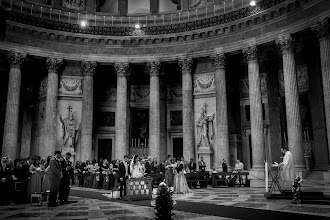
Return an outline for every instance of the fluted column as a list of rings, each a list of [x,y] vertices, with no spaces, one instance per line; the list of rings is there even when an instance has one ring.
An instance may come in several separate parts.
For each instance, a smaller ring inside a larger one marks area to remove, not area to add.
[[[40,156],[45,157],[49,155],[53,155],[55,150],[61,150],[60,146],[56,146],[56,133],[57,113],[58,91],[58,72],[60,68],[63,63],[63,59],[51,58],[47,58],[46,63],[48,71],[47,88],[46,102],[45,119],[45,133],[43,136],[43,146],[40,146],[39,152]]]
[[[250,108],[251,128],[252,150],[252,169],[264,169],[264,143],[263,126],[262,103],[261,89],[260,84],[259,65],[257,55],[258,51],[256,46],[250,46],[243,49],[243,53],[248,63],[249,92]]]
[[[26,58],[26,54],[23,54],[14,52],[10,52],[9,56],[10,64],[10,68],[8,86],[7,98],[5,119],[3,140],[2,151],[2,156],[5,156],[14,159],[18,157],[19,151],[17,143],[18,141],[18,133],[19,111],[20,102],[21,80],[21,65]]]
[[[115,120],[116,134],[115,139],[116,137],[115,154],[115,159],[123,159],[124,155],[129,153],[128,129],[128,86],[127,79],[129,72],[128,73],[129,67],[129,63],[122,62],[120,63],[115,63],[115,68],[117,75],[117,94],[116,109]]]
[[[84,77],[83,80],[83,96],[82,105],[81,128],[81,146],[80,155],[81,161],[92,160],[92,145],[93,123],[93,87],[94,81],[93,77],[96,69],[97,63],[88,61],[81,61],[81,70]]]
[[[326,19],[311,27],[312,31],[316,33],[319,39],[320,47],[321,68],[322,74],[323,94],[325,110],[326,124],[327,131],[328,149],[328,159],[330,163],[330,34],[329,21],[330,20]]]
[[[183,128],[183,152],[185,160],[189,161],[191,157],[195,159],[194,133],[194,121],[193,98],[193,94],[192,71],[192,66],[193,62],[191,58],[186,58],[178,61],[181,68],[182,74],[182,106]]]
[[[299,99],[297,79],[296,72],[296,68],[294,54],[294,48],[293,41],[290,35],[280,35],[276,40],[276,42],[280,48],[282,52],[283,63],[284,83],[285,96],[286,110],[287,126],[288,138],[288,147],[291,152],[293,156],[296,168],[301,169],[305,169],[304,158],[304,150],[302,144],[302,126],[300,113],[299,108]]]
[[[217,127],[216,131],[217,135],[217,146],[214,147],[214,162],[215,166],[218,170],[222,170],[222,159],[226,160],[228,164],[228,168],[230,169],[230,155],[229,144],[228,123],[227,102],[226,85],[225,62],[225,55],[222,53],[216,53],[213,57],[213,66],[215,70],[215,75],[216,97],[216,123]]]
[[[152,158],[156,158],[158,162],[159,160],[160,162],[160,148],[161,144],[160,141],[161,137],[160,124],[160,81],[159,77],[160,63],[159,61],[153,61],[147,64],[150,71],[150,96],[149,119],[149,153]]]

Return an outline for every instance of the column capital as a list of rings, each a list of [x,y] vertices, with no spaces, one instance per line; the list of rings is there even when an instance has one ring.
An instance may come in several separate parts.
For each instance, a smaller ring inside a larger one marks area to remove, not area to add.
[[[118,63],[114,63],[114,66],[116,71],[117,77],[127,77],[129,74],[129,63],[127,62],[116,62]]]
[[[47,57],[46,62],[48,72],[51,72],[58,73],[59,70],[63,63],[63,59],[62,59]]]
[[[93,76],[95,73],[97,65],[97,62],[89,61],[81,61],[81,72],[82,72],[84,76]]]
[[[257,61],[258,59],[258,50],[256,45],[252,45],[254,46],[249,46],[242,49],[243,54],[247,61]]]
[[[319,39],[324,39],[328,37],[329,37],[330,33],[329,23],[329,19],[325,19],[321,21],[314,25],[310,27],[311,29],[316,35]]]
[[[9,55],[8,56],[10,62],[10,66],[12,67],[16,67],[20,68],[20,67],[25,60],[27,55],[28,54],[25,54],[17,52],[10,51]]]
[[[187,57],[185,58],[179,59],[178,63],[181,69],[182,73],[191,72],[193,65],[193,61],[191,57]]]
[[[224,54],[222,53],[217,54],[219,53],[215,54],[211,56],[212,60],[212,62],[214,69],[218,70],[219,69],[224,69],[226,64],[226,58]]]
[[[157,60],[153,60],[155,61],[148,62],[147,65],[148,68],[150,73],[150,76],[159,76],[160,72],[161,62]]]
[[[284,53],[288,53],[286,52],[293,53],[294,47],[294,41],[292,37],[290,37],[292,36],[288,34],[286,35],[282,35],[278,36],[275,40],[276,43],[280,48],[283,54]]]

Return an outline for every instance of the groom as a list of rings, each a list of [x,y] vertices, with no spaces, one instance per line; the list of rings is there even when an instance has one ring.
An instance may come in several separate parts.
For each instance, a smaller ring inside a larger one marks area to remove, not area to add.
[[[128,162],[129,160],[127,155],[125,155],[124,158],[124,160],[119,163],[119,168],[120,186],[120,198],[123,199],[122,194],[123,189],[124,191],[124,196],[126,196],[126,180],[127,180],[130,173],[130,168]]]

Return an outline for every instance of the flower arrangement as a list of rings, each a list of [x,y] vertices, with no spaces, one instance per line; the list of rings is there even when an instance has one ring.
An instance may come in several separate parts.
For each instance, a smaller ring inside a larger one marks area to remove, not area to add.
[[[300,204],[302,201],[301,191],[301,187],[302,179],[300,177],[296,177],[293,183],[292,189],[293,195],[293,200],[290,202],[296,204]]]
[[[174,200],[172,198],[173,191],[170,186],[169,188],[164,182],[161,182],[159,185],[157,192],[157,195],[155,207],[156,213],[155,212],[156,218],[158,220],[171,220],[174,218],[172,218],[174,214],[172,212],[174,204]]]

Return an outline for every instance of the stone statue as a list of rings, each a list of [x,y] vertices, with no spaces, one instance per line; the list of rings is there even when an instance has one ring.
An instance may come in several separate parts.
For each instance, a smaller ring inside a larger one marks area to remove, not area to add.
[[[78,141],[78,137],[79,125],[76,124],[72,112],[69,112],[69,116],[66,118],[62,118],[62,116],[60,113],[60,121],[62,125],[62,134],[63,144],[65,147],[69,147],[74,148]]]
[[[214,139],[213,138],[214,133],[213,132],[213,121],[215,117],[215,113],[211,116],[207,116],[206,113],[206,103],[203,108],[201,108],[200,112],[200,116],[197,121],[197,126],[196,124],[197,130],[198,140],[197,145],[198,147],[209,148],[210,146],[210,140]]]

